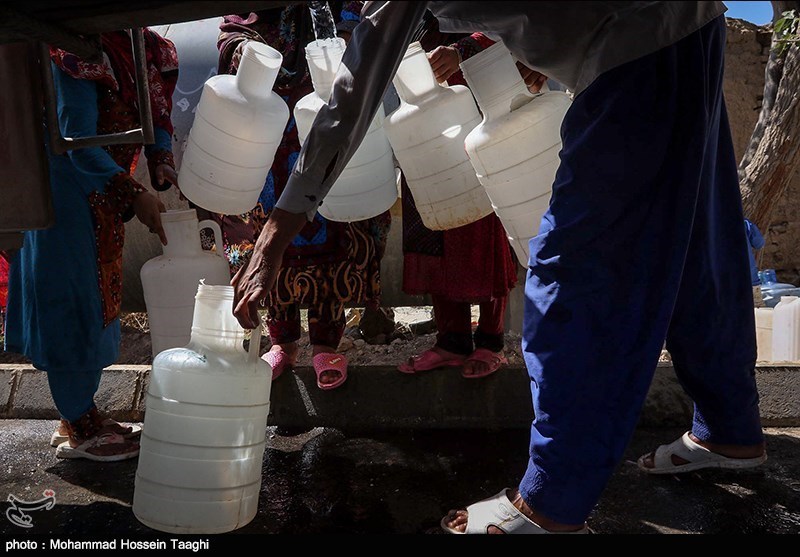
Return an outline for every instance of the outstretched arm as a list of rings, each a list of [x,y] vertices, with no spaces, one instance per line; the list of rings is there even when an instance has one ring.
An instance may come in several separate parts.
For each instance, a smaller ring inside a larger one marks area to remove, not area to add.
[[[355,27],[345,52],[334,84],[330,102],[319,111],[302,148],[288,183],[258,238],[249,261],[234,277],[231,283],[234,287],[234,314],[244,328],[253,329],[259,322],[258,309],[275,282],[286,248],[308,220],[313,218],[320,204],[361,143],[382,101],[386,88],[397,70],[415,29],[427,6],[427,2],[395,2],[367,2],[362,13],[362,21]]]

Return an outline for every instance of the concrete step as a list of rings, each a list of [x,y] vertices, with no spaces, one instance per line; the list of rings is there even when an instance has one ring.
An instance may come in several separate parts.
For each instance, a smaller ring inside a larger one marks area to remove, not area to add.
[[[317,388],[313,367],[301,367],[283,376],[272,385],[269,425],[290,428],[328,427],[353,430],[425,428],[528,428],[533,417],[528,376],[524,367],[508,367],[483,380],[464,380],[457,369],[445,369],[414,375],[399,374],[394,366],[350,366],[347,383],[334,391],[324,391]],[[57,419],[58,415],[52,402],[45,374],[28,365],[0,364],[0,418]],[[762,418],[765,427],[800,427],[800,363],[774,364],[756,366],[756,379],[759,386]],[[105,369],[96,401],[99,408],[118,420],[141,422],[144,418],[147,386],[151,370],[150,366],[117,365]],[[684,426],[690,424],[692,404],[681,388],[670,363],[658,365],[639,423],[646,427]]]

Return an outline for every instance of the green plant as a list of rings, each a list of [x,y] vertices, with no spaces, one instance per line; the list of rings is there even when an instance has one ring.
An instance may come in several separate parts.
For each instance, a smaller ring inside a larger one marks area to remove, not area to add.
[[[775,40],[774,52],[778,55],[783,55],[792,44],[800,42],[800,17],[795,10],[791,10],[782,13],[780,18],[775,22],[774,30]]]

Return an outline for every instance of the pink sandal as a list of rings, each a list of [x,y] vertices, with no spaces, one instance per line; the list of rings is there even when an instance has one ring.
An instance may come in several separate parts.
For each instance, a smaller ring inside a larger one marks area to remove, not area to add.
[[[501,353],[496,353],[484,348],[477,348],[465,361],[483,362],[488,366],[486,370],[480,373],[468,374],[462,372],[462,376],[467,379],[473,379],[482,378],[490,375],[497,371],[502,366],[508,363],[507,358]]]
[[[446,367],[458,367],[462,366],[464,362],[464,358],[459,356],[453,357],[448,357],[440,354],[432,349],[428,349],[420,354],[411,358],[409,362],[400,364],[397,369],[404,373],[411,374]]]
[[[273,351],[271,350],[262,355],[262,359],[268,363],[272,370],[272,381],[274,381],[283,374],[285,370],[293,368],[293,364],[288,354],[282,350],[277,350]]]
[[[318,387],[323,390],[330,390],[338,387],[344,383],[347,379],[347,375],[348,360],[344,355],[333,353],[319,353],[313,357],[313,366],[316,374]],[[336,371],[340,373],[340,377],[335,381],[331,383],[321,383],[321,375],[327,371]]]

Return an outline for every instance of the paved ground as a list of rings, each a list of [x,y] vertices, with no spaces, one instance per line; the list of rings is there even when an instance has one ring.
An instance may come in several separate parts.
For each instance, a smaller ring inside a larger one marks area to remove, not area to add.
[[[355,433],[320,427],[294,436],[279,436],[275,428],[269,426],[258,512],[251,522],[223,536],[201,536],[212,541],[210,549],[232,548],[238,534],[441,534],[437,521],[449,508],[469,504],[517,481],[526,464],[527,430],[511,428],[500,430],[398,430]],[[706,471],[680,476],[654,477],[641,473],[632,461],[656,445],[676,438],[683,430],[673,428],[639,429],[589,522],[595,534],[800,534],[800,428],[767,428],[769,460],[763,467],[750,472]],[[0,420],[3,433],[0,437],[0,497],[29,501],[39,500],[46,489],[55,492],[55,506],[30,512],[30,528],[18,527],[8,520],[9,502],[3,503],[4,516],[0,516],[0,536],[8,542],[48,544],[51,539],[85,540],[190,538],[151,530],[139,522],[131,511],[137,460],[103,463],[57,460],[48,444],[55,420]]]

